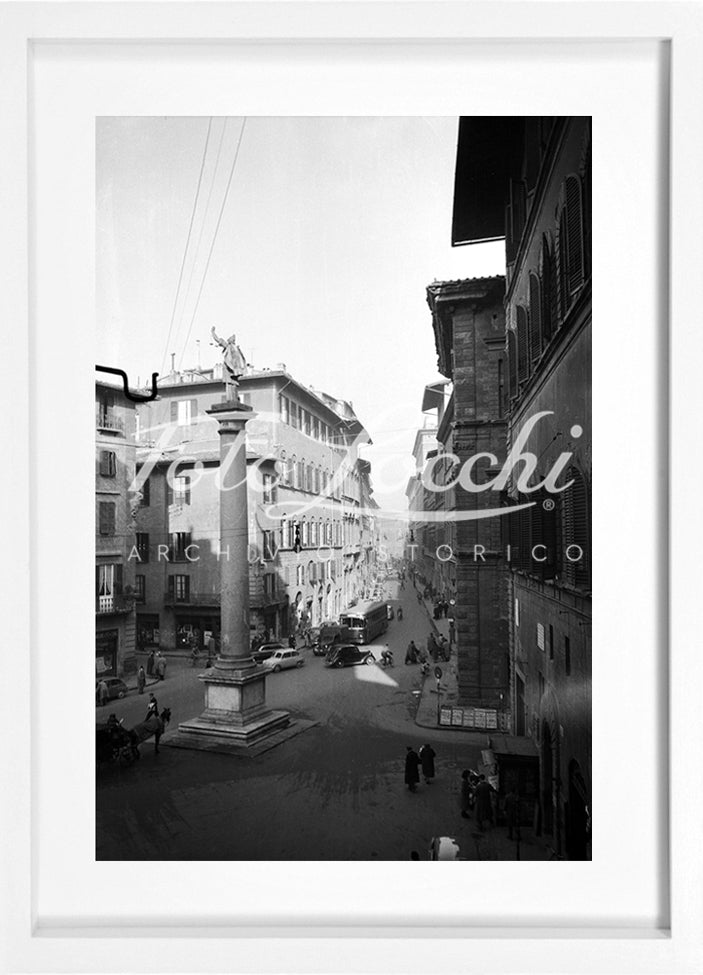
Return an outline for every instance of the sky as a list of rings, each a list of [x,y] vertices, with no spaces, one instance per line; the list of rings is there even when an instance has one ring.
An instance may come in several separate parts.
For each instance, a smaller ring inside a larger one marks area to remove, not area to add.
[[[422,425],[421,403],[424,385],[440,378],[425,289],[431,282],[504,273],[503,242],[454,248],[450,244],[454,169],[458,121],[455,117],[173,118],[98,118],[96,133],[96,361],[121,368],[144,383],[153,372],[168,373],[173,352],[177,368],[207,367],[222,359],[210,342],[210,327],[225,337],[234,333],[249,362],[260,369],[283,363],[295,380],[350,401],[374,443],[361,451],[371,462],[375,500],[386,510],[406,509],[405,488],[414,466],[411,452],[417,428]]]

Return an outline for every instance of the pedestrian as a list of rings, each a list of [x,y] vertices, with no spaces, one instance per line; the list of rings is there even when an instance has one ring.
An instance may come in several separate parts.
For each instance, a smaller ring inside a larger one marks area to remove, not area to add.
[[[295,636],[292,632],[289,636],[288,640],[288,644],[290,649],[296,649],[296,640]]]
[[[150,693],[146,716],[145,720],[148,720],[152,717],[158,717],[159,713],[158,704],[154,694]]]
[[[435,663],[437,659],[438,650],[437,645],[434,634],[431,630],[427,638],[427,652],[432,659]]]
[[[217,652],[217,648],[215,639],[213,635],[211,634],[208,640],[207,644],[208,660],[206,666],[211,666],[212,662],[216,656]]]
[[[98,700],[101,707],[107,704],[109,699],[109,692],[107,684],[102,678],[98,684]]]
[[[407,746],[405,762],[405,771],[404,780],[410,792],[415,792],[419,781],[419,772],[420,760],[418,755],[411,746]]]
[[[420,748],[419,755],[423,774],[426,784],[430,784],[435,775],[435,761],[436,753],[428,742]]]
[[[461,816],[466,819],[470,818],[469,814],[472,806],[473,798],[473,791],[470,779],[470,774],[469,770],[464,770],[461,774],[461,783],[460,800]]]
[[[138,691],[139,694],[143,694],[145,689],[146,681],[146,675],[143,666],[139,666],[137,677]]]
[[[399,606],[397,612],[397,617],[398,621],[402,621],[403,617],[403,610],[401,606]]]
[[[448,617],[449,631],[449,641],[451,647],[455,641],[455,622],[454,617]]]
[[[481,774],[478,782],[475,788],[475,817],[479,830],[483,831],[483,825],[484,821],[488,821],[491,826],[493,825],[493,816],[492,797],[495,791],[486,779],[485,775]]]
[[[413,640],[411,640],[407,648],[405,658],[405,665],[417,663],[417,649],[415,644]]]
[[[147,660],[147,665],[146,672],[148,676],[153,676],[154,672],[154,668],[155,656],[153,648],[149,654]]]
[[[440,634],[439,638],[438,649],[438,653],[446,663],[450,658],[450,651],[448,642],[445,636]]]
[[[165,657],[158,653],[156,664],[156,669],[159,681],[163,681],[165,679],[165,675],[167,663]]]

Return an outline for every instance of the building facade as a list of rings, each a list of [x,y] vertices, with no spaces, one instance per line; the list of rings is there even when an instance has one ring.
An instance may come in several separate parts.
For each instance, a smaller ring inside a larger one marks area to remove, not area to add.
[[[531,477],[522,480],[517,466],[508,485],[508,503],[530,504],[510,520],[510,600],[509,605],[510,693],[514,732],[533,737],[540,755],[540,811],[542,831],[553,837],[555,848],[572,859],[590,858],[591,768],[591,120],[584,117],[462,118],[458,140],[453,238],[455,244],[505,236],[508,418],[507,449],[514,449],[525,430],[530,430],[527,449],[537,460]],[[553,490],[534,491],[560,463]]]
[[[125,398],[122,390],[103,382],[96,382],[96,468],[95,472],[96,518],[96,676],[123,676],[136,671],[135,641],[135,570],[129,556],[135,537],[135,497],[133,491],[136,466],[134,404]]]
[[[434,283],[427,290],[440,372],[453,381],[453,396],[438,429],[439,449],[429,479],[437,485],[436,498],[445,500],[435,502],[435,509],[442,513],[442,522],[452,524],[452,536],[445,532],[443,557],[449,555],[449,541],[456,561],[456,605],[457,673],[460,704],[496,713],[494,727],[505,727],[509,710],[509,670],[506,562],[501,518],[492,514],[500,504],[500,495],[483,484],[495,477],[505,458],[507,412],[504,294],[504,277],[487,278]]]
[[[252,637],[280,638],[336,617],[368,590],[375,560],[376,528],[368,503],[371,497],[370,464],[359,457],[359,445],[370,441],[349,404],[299,384],[282,367],[272,370],[250,370],[240,379],[239,396],[254,411],[246,432],[249,505],[250,622]],[[139,407],[140,432],[139,477],[147,486],[138,517],[141,549],[149,556],[138,563],[137,575],[144,575],[143,600],[138,607],[139,646],[161,646],[167,649],[206,645],[209,636],[219,637],[219,562],[227,557],[226,539],[219,538],[219,443],[216,423],[207,411],[224,398],[224,385],[218,369],[172,374],[160,384],[158,400]]]

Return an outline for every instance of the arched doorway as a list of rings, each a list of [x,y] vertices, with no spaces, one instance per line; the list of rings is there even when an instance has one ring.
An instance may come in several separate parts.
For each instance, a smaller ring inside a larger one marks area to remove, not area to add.
[[[590,801],[586,785],[578,762],[572,759],[569,763],[568,770],[568,801],[565,818],[566,832],[566,853],[569,860],[590,860],[589,850],[590,838]]]

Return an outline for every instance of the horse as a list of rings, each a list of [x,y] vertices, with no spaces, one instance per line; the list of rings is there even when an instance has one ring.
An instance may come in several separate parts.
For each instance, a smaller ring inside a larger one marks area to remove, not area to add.
[[[153,715],[133,727],[129,732],[133,751],[136,758],[139,758],[139,745],[149,738],[153,736],[155,743],[155,754],[159,754],[159,742],[162,735],[165,731],[170,721],[171,715],[171,709],[167,707],[162,708],[159,716]]]

